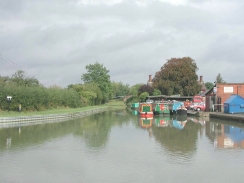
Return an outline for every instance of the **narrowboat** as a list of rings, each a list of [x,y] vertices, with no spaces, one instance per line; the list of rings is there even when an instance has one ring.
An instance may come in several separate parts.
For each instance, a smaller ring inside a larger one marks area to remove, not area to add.
[[[153,105],[152,103],[148,103],[144,102],[146,103],[140,103],[139,106],[138,112],[141,118],[142,117],[147,118],[155,116],[153,114]]]
[[[161,115],[170,114],[170,111],[168,106],[168,102],[155,102],[153,107],[153,111],[155,115]]]

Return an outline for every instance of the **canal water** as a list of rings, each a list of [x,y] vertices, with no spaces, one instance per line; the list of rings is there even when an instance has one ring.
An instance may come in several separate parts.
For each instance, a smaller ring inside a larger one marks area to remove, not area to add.
[[[210,182],[216,183],[243,182],[244,158],[244,126],[233,123],[222,121],[177,116],[163,117],[157,117],[150,119],[141,119],[132,111],[122,110],[120,111],[109,111],[78,119],[62,122],[50,123],[26,126],[18,126],[6,128],[0,128],[0,182],[19,183],[45,182],[70,183],[74,182],[95,183],[133,183],[137,182],[144,183],[181,182],[182,183],[197,182],[203,183]]]

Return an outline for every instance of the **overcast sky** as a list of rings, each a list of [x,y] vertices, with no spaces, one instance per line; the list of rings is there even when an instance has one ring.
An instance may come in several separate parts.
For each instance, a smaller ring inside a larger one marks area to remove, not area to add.
[[[85,66],[97,62],[101,64],[110,71],[111,81],[132,85],[140,83],[147,83],[149,75],[153,76],[166,63],[167,59],[174,58],[190,57],[194,59],[199,69],[197,72],[198,76],[203,76],[204,82],[214,82],[219,72],[227,83],[244,83],[244,0],[238,0],[50,0],[0,0],[0,76],[11,76],[18,70],[24,70],[27,77],[34,77],[47,87],[53,85],[64,87],[70,84],[81,83],[81,75],[86,72]]]

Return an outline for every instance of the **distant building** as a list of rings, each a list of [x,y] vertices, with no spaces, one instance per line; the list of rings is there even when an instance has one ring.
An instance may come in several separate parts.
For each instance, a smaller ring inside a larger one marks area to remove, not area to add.
[[[152,79],[152,75],[149,75],[149,79],[147,83],[147,85],[152,87],[153,82]]]
[[[206,92],[206,88],[205,84],[203,80],[203,76],[200,76],[200,79],[198,80],[198,84],[201,85],[201,89],[200,94],[205,93]]]
[[[233,94],[239,95],[244,98],[244,83],[216,83],[211,89],[206,92],[206,97],[212,97],[216,98],[215,101],[210,102],[210,106],[211,105],[215,104],[214,105],[218,105],[219,108],[222,108],[217,110],[219,111],[223,111],[223,105],[226,100]],[[216,106],[214,107],[216,108],[218,106]]]

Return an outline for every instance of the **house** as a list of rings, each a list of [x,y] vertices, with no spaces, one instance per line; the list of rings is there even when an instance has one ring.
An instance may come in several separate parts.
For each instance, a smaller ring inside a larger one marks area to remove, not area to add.
[[[211,89],[206,92],[206,107],[207,107],[206,111],[214,111],[218,110],[219,111],[223,111],[225,102],[231,95],[235,94],[240,96],[244,98],[244,83],[216,83]]]

